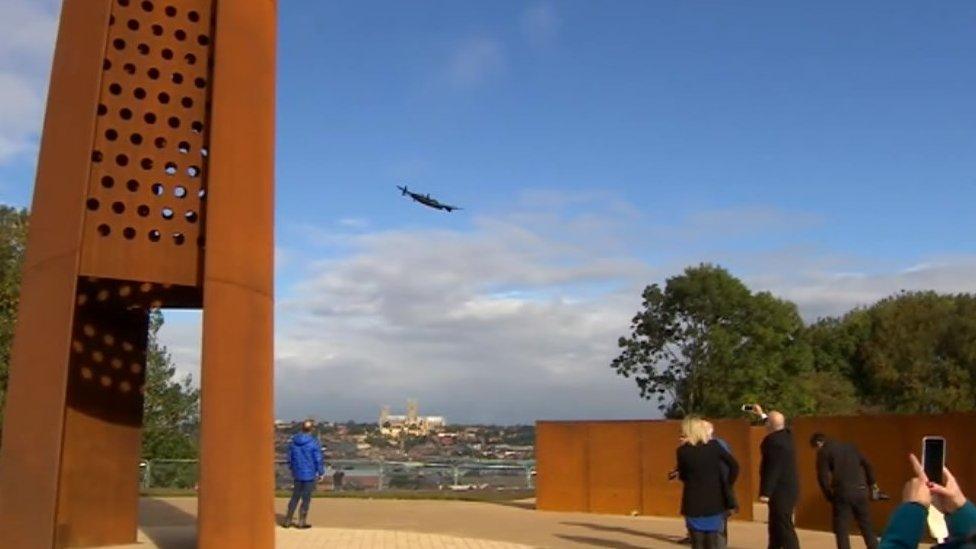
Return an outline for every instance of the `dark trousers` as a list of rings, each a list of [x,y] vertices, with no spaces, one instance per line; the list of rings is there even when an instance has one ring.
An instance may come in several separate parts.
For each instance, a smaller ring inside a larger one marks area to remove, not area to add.
[[[293,517],[300,498],[301,502],[300,514],[304,517],[308,512],[312,493],[316,484],[316,480],[304,481],[295,480],[292,495],[288,505],[287,517]]]
[[[769,517],[768,530],[768,549],[799,549],[799,543],[793,521],[793,513],[796,503],[796,497],[782,497],[774,495],[770,500],[768,506]]]
[[[857,522],[865,542],[867,549],[877,549],[879,544],[872,527],[869,512],[869,501],[866,491],[850,496],[836,496],[832,502],[833,514],[833,521],[832,525],[836,538],[837,549],[850,549],[850,527],[852,518]]]
[[[727,546],[720,532],[708,532],[690,531],[691,544],[693,549],[726,549]]]

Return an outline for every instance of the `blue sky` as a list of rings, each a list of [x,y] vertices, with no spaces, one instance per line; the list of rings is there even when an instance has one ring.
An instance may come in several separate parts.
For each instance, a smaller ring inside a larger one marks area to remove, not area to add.
[[[976,71],[976,5],[971,2],[546,2],[319,2],[291,0],[279,3],[277,223],[278,268],[277,407],[283,417],[371,418],[379,406],[418,397],[424,409],[464,421],[529,421],[542,417],[639,417],[655,413],[627,380],[614,378],[607,365],[639,302],[639,289],[701,261],[719,262],[753,286],[797,301],[806,318],[835,314],[902,289],[976,290],[973,279],[976,187]],[[0,198],[3,202],[28,205],[58,2],[0,0],[6,16],[0,29]],[[185,372],[198,369],[198,315],[172,315],[165,335]],[[394,188],[401,183],[467,209],[447,215],[409,203]]]

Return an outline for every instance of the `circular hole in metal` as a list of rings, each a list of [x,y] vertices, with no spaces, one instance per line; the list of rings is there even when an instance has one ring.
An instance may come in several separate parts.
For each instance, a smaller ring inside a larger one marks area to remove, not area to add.
[[[153,229],[148,232],[148,236],[149,240],[153,242],[157,242],[159,241],[161,237],[161,233],[158,229]]]
[[[144,116],[144,120],[146,123],[153,124],[157,121],[157,117],[155,114],[151,112],[147,112]]]
[[[174,212],[171,208],[167,207],[164,207],[161,211],[161,216],[165,219],[167,220],[171,220],[174,216]]]
[[[186,108],[190,108],[193,106],[193,102],[192,98],[188,97],[183,97],[181,101],[182,106]]]
[[[110,141],[115,141],[118,137],[118,132],[114,129],[109,128],[105,132],[105,138]]]
[[[124,166],[128,165],[129,160],[127,156],[124,154],[118,154],[115,159],[117,165],[122,166]]]
[[[97,150],[92,152],[92,161],[97,163],[102,161],[103,159],[103,155],[99,150],[98,152]]]
[[[133,116],[133,114],[131,110],[127,108],[122,108],[119,112],[120,117],[125,120],[130,120]]]
[[[103,104],[99,104],[97,108],[97,113],[99,116],[103,116],[107,114],[108,110],[107,106]]]
[[[140,163],[141,167],[145,170],[151,170],[154,164],[152,159],[150,158],[143,158]]]
[[[104,188],[112,188],[114,185],[114,178],[108,175],[106,175],[101,178],[101,183]]]
[[[138,133],[133,133],[130,137],[130,142],[135,145],[140,145],[143,141],[143,137]]]
[[[149,12],[153,11],[154,7],[153,3],[150,1],[146,0],[141,3],[142,9],[147,12]]]
[[[165,173],[168,175],[175,175],[177,172],[177,166],[176,164],[172,162],[168,162],[165,166]]]
[[[166,15],[170,17],[175,17],[177,13],[177,9],[173,6],[166,6],[165,11]]]
[[[197,213],[195,211],[189,210],[187,210],[184,216],[187,222],[191,223],[195,223],[197,221],[198,217]]]
[[[150,47],[146,44],[144,43],[140,43],[137,48],[140,54],[145,55],[149,55],[150,51]]]
[[[169,60],[173,59],[174,55],[173,51],[167,48],[162,50],[161,55],[164,59]]]
[[[112,83],[109,87],[109,92],[113,95],[120,95],[122,92],[122,88],[120,84],[116,83]]]
[[[129,6],[129,0],[118,0],[119,5],[125,7]]]
[[[168,104],[170,101],[170,97],[168,93],[164,92],[160,92],[157,97],[159,102],[163,104]]]
[[[134,19],[131,19],[127,21],[127,26],[130,30],[135,31],[139,30],[140,25],[138,21]]]
[[[179,118],[174,116],[175,117],[170,117],[168,120],[168,124],[171,128],[176,129],[180,127],[181,123]]]
[[[197,134],[201,134],[203,130],[203,123],[199,121],[196,121],[192,122],[191,127],[192,132]]]
[[[198,42],[201,46],[205,46],[209,45],[210,41],[210,38],[206,35],[199,35],[198,38]]]
[[[205,88],[207,83],[206,79],[205,79],[201,77],[197,77],[194,82],[196,87],[201,89]]]
[[[191,178],[195,178],[199,176],[200,174],[200,168],[197,166],[189,166],[187,169],[187,173]]]
[[[131,63],[127,63],[123,65],[123,71],[128,74],[133,75],[131,74],[135,74],[136,70],[136,66]]]
[[[160,71],[157,68],[153,67],[147,71],[147,74],[149,78],[154,80],[158,79],[160,75]]]
[[[176,84],[180,84],[183,82],[184,78],[182,74],[178,72],[174,72],[172,76],[172,82]]]
[[[156,183],[152,185],[151,189],[152,193],[156,196],[161,196],[163,195],[165,191],[164,186],[160,183]]]
[[[126,227],[123,231],[123,235],[125,239],[131,240],[135,238],[136,236],[136,230],[132,227]]]
[[[187,194],[187,190],[185,187],[181,186],[176,186],[174,189],[173,194],[178,198],[185,198]]]
[[[200,16],[198,12],[194,11],[190,11],[187,15],[188,19],[192,22],[197,22],[200,20]]]
[[[117,38],[113,40],[113,47],[118,50],[123,50],[126,46],[126,41],[120,38]]]
[[[111,61],[107,58],[103,60],[103,70],[107,71],[111,69],[112,65]]]
[[[178,232],[173,234],[173,239],[175,244],[177,245],[181,245],[185,243],[185,235],[182,233]]]
[[[201,148],[200,153],[202,157],[207,157],[209,153],[207,148],[203,147],[205,148]]]
[[[190,150],[191,147],[189,143],[185,141],[181,141],[178,145],[178,151],[182,154],[187,154],[191,151]]]
[[[191,53],[187,53],[184,57],[184,59],[188,64],[192,65],[196,63],[197,59],[195,55]]]
[[[139,189],[140,185],[138,181],[134,179],[129,179],[126,184],[127,189],[131,192],[137,192]]]
[[[167,140],[163,137],[157,137],[154,141],[155,146],[160,149],[165,148],[167,144]]]
[[[207,193],[205,189],[200,189],[198,192],[198,198],[200,198],[202,200],[206,198]]]
[[[153,35],[157,36],[161,36],[163,34],[164,30],[162,26],[157,24],[153,24],[151,28]]]
[[[134,97],[137,99],[141,100],[145,98],[147,94],[144,88],[139,87],[141,88],[136,88],[133,92]]]
[[[137,206],[137,212],[139,216],[143,217],[147,217],[150,213],[150,209],[148,205],[144,205]]]
[[[174,32],[174,36],[177,40],[181,41],[185,41],[185,40],[187,36],[185,31],[181,29],[179,29]]]
[[[106,236],[110,235],[111,231],[111,228],[106,224],[100,224],[97,229],[98,233],[102,236]]]
[[[117,201],[112,204],[112,211],[117,214],[123,214],[125,211],[125,204],[119,201]]]
[[[96,198],[89,198],[86,203],[87,208],[92,211],[97,211],[99,207],[100,203],[99,202]]]

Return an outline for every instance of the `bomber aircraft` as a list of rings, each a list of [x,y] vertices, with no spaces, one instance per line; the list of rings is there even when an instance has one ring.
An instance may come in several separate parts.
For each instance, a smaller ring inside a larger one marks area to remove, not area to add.
[[[428,194],[422,194],[409,191],[406,186],[397,186],[403,196],[409,195],[411,199],[428,207],[449,212],[464,209],[459,207],[440,203],[439,201],[433,198]]]

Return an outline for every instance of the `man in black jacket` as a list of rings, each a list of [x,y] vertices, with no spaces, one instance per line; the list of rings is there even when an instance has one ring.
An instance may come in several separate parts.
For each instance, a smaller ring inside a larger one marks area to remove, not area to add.
[[[868,509],[871,489],[875,486],[875,482],[872,467],[853,444],[829,439],[821,433],[815,433],[811,438],[810,443],[817,451],[817,477],[819,485],[826,499],[831,503],[833,511],[833,528],[838,549],[850,549],[849,531],[852,516],[856,520],[868,549],[878,549],[878,540],[873,531]]]
[[[781,413],[773,410],[766,416],[759,405],[755,405],[753,411],[764,419],[768,433],[761,444],[760,485],[760,501],[768,504],[768,549],[800,549],[793,521],[793,514],[799,495],[799,482],[796,463],[795,450],[792,434],[786,427],[786,417]]]

